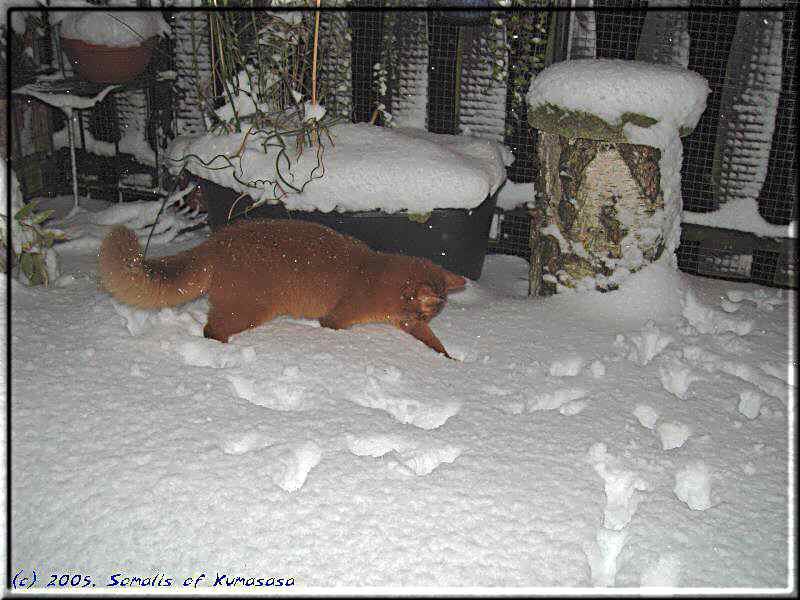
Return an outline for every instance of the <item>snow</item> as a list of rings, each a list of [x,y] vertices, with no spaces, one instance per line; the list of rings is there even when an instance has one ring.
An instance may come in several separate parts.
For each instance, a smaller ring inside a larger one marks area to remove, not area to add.
[[[593,464],[595,471],[604,479],[606,502],[603,526],[607,529],[618,531],[626,527],[630,522],[635,513],[641,497],[635,491],[647,491],[651,486],[634,471],[624,468],[622,462],[617,458],[607,453],[606,443],[598,442],[590,448],[587,459]]]
[[[262,99],[258,93],[258,89],[267,89],[277,81],[277,75],[267,71],[265,80],[260,80],[259,74],[256,68],[251,66],[246,70],[241,71],[237,74],[235,83],[231,82],[227,84],[233,89],[228,89],[225,103],[214,111],[217,117],[224,122],[232,121],[236,119],[254,115],[259,111],[267,113],[272,109],[269,103],[261,101]],[[295,101],[299,101],[298,95],[295,91]]]
[[[579,374],[583,366],[584,360],[580,355],[572,355],[552,362],[549,368],[549,375],[557,377],[573,377]]]
[[[639,421],[642,426],[648,429],[653,429],[659,415],[650,405],[639,404],[634,408],[633,413]]]
[[[683,423],[663,421],[656,426],[656,431],[659,437],[663,450],[668,450],[681,447],[689,437],[691,433],[691,428]]]
[[[670,393],[683,401],[687,398],[690,385],[697,381],[701,381],[701,379],[688,364],[671,355],[659,368],[659,377],[663,388]]]
[[[48,90],[47,85],[42,86],[34,83],[20,87],[13,90],[13,93],[21,95],[27,95],[35,97],[51,106],[59,108],[63,110],[69,115],[71,109],[86,109],[94,107],[97,103],[101,102],[113,89],[120,87],[119,85],[110,85],[104,88],[94,96],[80,96],[69,93],[54,93]]]
[[[635,113],[648,116],[659,122],[667,122],[677,127],[694,128],[706,106],[706,97],[710,90],[705,78],[690,70],[671,66],[617,59],[579,59],[557,63],[542,71],[533,81],[528,92],[527,100],[531,110],[547,104],[596,115],[611,124],[620,123],[624,113]]]
[[[535,199],[535,183],[518,183],[507,180],[502,186],[498,192],[497,207],[504,210],[512,210],[529,203],[532,205]]]
[[[711,473],[709,467],[702,461],[693,461],[675,474],[675,486],[674,491],[676,495],[681,501],[685,502],[690,509],[698,511],[702,511],[711,507]]]
[[[381,209],[388,213],[404,210],[414,213],[424,213],[436,208],[474,208],[496,191],[505,180],[505,166],[512,161],[512,153],[495,142],[462,136],[438,134],[407,128],[390,129],[363,124],[339,124],[331,128],[332,143],[323,135],[322,169],[318,163],[316,150],[307,148],[298,158],[294,151],[294,138],[288,141],[287,156],[292,162],[291,168],[281,159],[281,175],[296,187],[305,186],[302,193],[290,192],[281,198],[289,210],[354,211]],[[258,201],[272,200],[276,195],[273,183],[276,178],[275,165],[278,160],[277,139],[271,139],[268,153],[260,144],[266,140],[261,133],[221,135],[210,134],[175,138],[167,151],[172,172],[178,172],[182,168],[221,185],[249,195]],[[407,175],[410,171],[416,175],[410,180]]]
[[[78,39],[90,44],[114,47],[123,47],[138,46],[145,40],[155,36],[172,34],[170,28],[159,12],[99,11],[92,11],[70,12],[56,12],[52,18],[51,23],[60,22],[61,36],[70,39]]]
[[[485,593],[518,592],[524,588],[652,587],[786,589],[793,560],[788,528],[794,504],[786,484],[794,470],[795,403],[789,344],[797,293],[684,275],[659,262],[631,276],[625,288],[606,294],[591,291],[528,299],[526,261],[512,256],[488,255],[483,277],[455,294],[431,326],[457,361],[445,359],[404,333],[377,324],[334,332],[310,322],[282,318],[236,336],[226,346],[201,337],[207,300],[156,312],[125,308],[97,289],[94,242],[58,244],[65,285],[31,289],[11,281],[12,304],[12,569],[36,570],[40,588],[55,573],[81,573],[98,587],[138,576],[171,592],[183,586],[218,591],[239,576],[236,592],[260,578],[293,578],[294,590],[308,593],[322,589],[429,593],[445,586],[460,594],[477,587]],[[82,197],[80,210],[58,226],[95,240],[111,221],[147,222],[121,209]],[[205,231],[191,231],[149,249],[152,255],[174,253],[202,242]],[[44,200],[65,216],[72,198]],[[725,325],[721,316],[753,323],[747,331]],[[684,392],[682,398],[662,386],[663,375]],[[723,301],[740,306],[734,315],[719,308]]]
[[[746,416],[750,419],[754,419],[758,417],[760,412],[761,407],[766,398],[764,395],[757,391],[753,390],[745,390],[740,393],[740,401],[738,407],[739,412]]]
[[[304,121],[310,121],[314,120],[318,121],[318,122],[322,120],[326,113],[324,106],[318,104],[314,104],[310,101],[306,101],[304,104]]]
[[[641,579],[641,586],[645,588],[653,587],[664,588],[671,588],[678,587],[681,564],[677,554],[671,553],[667,553],[658,557],[658,561],[655,563],[644,572]]]
[[[770,224],[759,214],[757,201],[749,198],[734,198],[722,205],[717,210],[707,213],[684,211],[682,218],[683,222],[752,233],[763,237],[786,238],[797,238],[797,219],[793,220],[788,226]]]
[[[629,350],[627,358],[643,366],[647,364],[663,351],[673,340],[672,336],[666,334],[660,330],[653,320],[649,320],[644,326],[641,331],[629,336],[632,344]],[[624,337],[619,341],[624,342]]]
[[[664,205],[663,211],[657,211],[650,220],[656,231],[665,232],[665,247],[664,254],[672,258],[672,265],[676,266],[677,260],[674,254],[680,244],[680,226],[683,210],[680,173],[683,156],[683,150],[678,128],[674,122],[664,121],[647,128],[627,123],[623,128],[625,135],[632,143],[651,146],[660,149],[659,170],[660,184],[662,189]]]
[[[730,331],[741,336],[746,335],[752,331],[753,324],[752,320],[728,316],[713,308],[701,304],[690,289],[683,300],[683,315],[691,326],[695,327],[700,333],[720,333]]]
[[[603,362],[599,360],[594,360],[589,364],[589,369],[592,375],[596,379],[600,379],[604,377],[606,373],[606,368]]]
[[[188,207],[181,205],[181,200],[193,190],[191,186],[183,190],[178,190],[165,201],[163,213],[161,202],[142,201],[114,204],[98,200],[82,199],[82,202],[90,203],[88,207],[80,206],[67,215],[61,214],[61,224],[68,240],[59,244],[59,251],[70,250],[82,250],[97,251],[103,239],[114,225],[123,224],[134,231],[142,244],[148,243],[152,246],[163,245],[171,241],[183,230],[198,225],[200,217]],[[67,197],[59,196],[41,200],[40,209],[50,206],[60,209]],[[154,229],[152,225],[158,216],[158,221]]]

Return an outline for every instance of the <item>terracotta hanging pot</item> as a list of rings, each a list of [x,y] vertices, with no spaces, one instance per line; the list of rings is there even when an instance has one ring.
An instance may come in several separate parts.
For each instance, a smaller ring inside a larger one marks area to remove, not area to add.
[[[139,45],[120,47],[90,44],[82,40],[62,37],[61,41],[62,47],[79,76],[85,80],[97,83],[125,83],[135,78],[143,72],[149,63],[154,49],[158,42],[158,37],[154,36],[145,40]]]

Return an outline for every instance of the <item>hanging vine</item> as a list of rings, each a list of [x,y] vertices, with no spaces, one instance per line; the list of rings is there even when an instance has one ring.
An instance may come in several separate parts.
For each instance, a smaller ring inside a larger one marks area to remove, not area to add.
[[[546,66],[547,56],[552,50],[554,29],[551,24],[555,13],[551,10],[555,3],[551,0],[496,0],[498,6],[516,10],[498,10],[491,13],[491,26],[493,35],[485,36],[492,69],[492,82],[508,85],[508,91],[511,96],[511,118],[519,123],[524,120],[522,108],[525,95],[533,77]],[[506,133],[511,134],[509,123]],[[503,31],[505,35],[495,35]],[[525,8],[530,10],[519,10]]]

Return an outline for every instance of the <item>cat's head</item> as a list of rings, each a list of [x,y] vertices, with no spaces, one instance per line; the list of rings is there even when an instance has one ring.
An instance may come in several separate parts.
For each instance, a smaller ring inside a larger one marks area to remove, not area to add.
[[[427,322],[440,313],[446,303],[448,291],[463,288],[466,284],[466,279],[442,268],[424,259],[419,259],[414,262],[401,288],[400,294],[403,305],[403,312],[408,318]]]

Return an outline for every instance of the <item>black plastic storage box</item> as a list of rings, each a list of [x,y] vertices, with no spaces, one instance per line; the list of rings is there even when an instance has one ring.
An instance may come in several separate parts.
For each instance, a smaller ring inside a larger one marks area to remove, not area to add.
[[[195,176],[208,210],[208,221],[211,229],[215,231],[225,226],[231,220],[239,218],[291,218],[316,222],[366,242],[373,250],[423,257],[455,273],[475,280],[480,277],[488,244],[488,236],[496,202],[496,194],[489,197],[475,209],[434,209],[424,223],[411,220],[406,213],[387,214],[379,210],[362,212],[289,211],[282,204],[274,205],[265,204],[245,212],[253,203],[251,196],[242,196],[234,190]]]

